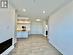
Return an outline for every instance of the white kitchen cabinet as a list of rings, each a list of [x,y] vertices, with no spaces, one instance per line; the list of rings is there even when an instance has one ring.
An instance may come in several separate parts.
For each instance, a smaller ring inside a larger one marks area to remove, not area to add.
[[[17,32],[17,38],[28,38],[28,31],[23,31],[21,32]]]

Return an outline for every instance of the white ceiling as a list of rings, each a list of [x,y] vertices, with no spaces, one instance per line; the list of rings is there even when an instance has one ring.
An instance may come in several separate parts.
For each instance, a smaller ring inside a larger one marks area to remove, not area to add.
[[[69,2],[73,0],[10,0],[10,3],[17,9],[17,13],[18,15],[32,18],[38,18],[38,17],[42,18],[46,18],[57,10],[62,7]],[[26,9],[26,12],[23,12],[22,9]],[[47,13],[43,14],[43,10],[47,11],[45,12]]]

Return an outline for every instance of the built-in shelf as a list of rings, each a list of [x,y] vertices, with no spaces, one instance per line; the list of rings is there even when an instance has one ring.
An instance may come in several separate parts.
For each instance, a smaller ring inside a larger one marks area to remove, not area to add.
[[[17,19],[17,21],[31,21],[28,19]]]
[[[27,19],[17,19],[17,29],[16,30],[17,32],[21,32],[23,30],[23,31],[26,30],[27,31],[27,26],[29,26],[30,29],[30,23],[32,22],[30,20],[27,20]],[[22,28],[23,25],[25,28]],[[20,27],[21,26],[21,27]],[[19,30],[18,29],[19,29]],[[24,29],[24,30],[23,29]]]
[[[22,32],[22,30],[17,30],[17,32]],[[25,32],[25,31],[24,30],[24,32]]]
[[[19,24],[30,24],[28,23],[16,23]]]

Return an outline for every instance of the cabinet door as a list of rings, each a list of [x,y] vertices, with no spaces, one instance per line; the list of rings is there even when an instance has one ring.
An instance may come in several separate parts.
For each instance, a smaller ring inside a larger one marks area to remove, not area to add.
[[[17,32],[17,38],[21,38],[22,37],[21,32]]]
[[[21,32],[22,38],[28,38],[28,32]]]

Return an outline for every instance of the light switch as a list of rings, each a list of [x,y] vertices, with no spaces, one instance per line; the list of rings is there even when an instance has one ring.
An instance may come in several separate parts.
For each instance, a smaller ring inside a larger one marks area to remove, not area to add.
[[[8,8],[8,0],[1,0],[0,3],[0,7],[3,8]]]

